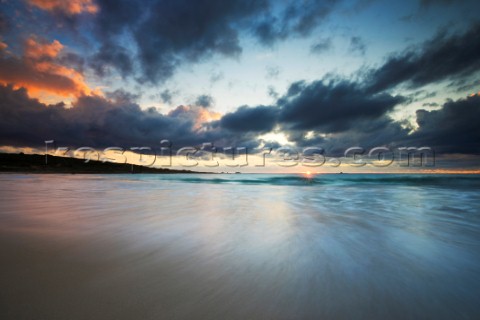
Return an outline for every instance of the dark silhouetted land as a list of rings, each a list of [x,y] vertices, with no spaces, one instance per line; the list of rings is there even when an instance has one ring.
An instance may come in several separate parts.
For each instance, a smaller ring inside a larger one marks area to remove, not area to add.
[[[192,173],[200,173],[195,171],[147,167],[138,165],[115,163],[109,162],[95,161],[91,160],[87,162],[83,159],[66,157],[48,156],[47,163],[45,155],[27,154],[20,153],[18,154],[0,153],[0,172],[36,173],[59,173],[98,174],[144,173],[157,174]]]

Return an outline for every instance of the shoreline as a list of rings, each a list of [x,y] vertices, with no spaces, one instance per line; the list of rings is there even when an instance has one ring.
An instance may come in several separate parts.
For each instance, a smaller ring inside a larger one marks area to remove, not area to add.
[[[0,173],[21,173],[44,174],[204,174],[210,172],[206,172],[161,168],[155,168],[126,163],[124,164],[91,160],[87,162],[83,159],[48,155],[48,163],[45,163],[46,155],[30,154],[22,154],[0,153]]]

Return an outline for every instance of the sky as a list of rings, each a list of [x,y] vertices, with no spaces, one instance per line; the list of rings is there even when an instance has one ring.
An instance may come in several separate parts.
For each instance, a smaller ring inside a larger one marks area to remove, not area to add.
[[[221,161],[218,167],[201,166],[208,171],[277,172],[311,170],[318,172],[365,172],[422,170],[436,172],[472,172],[480,170],[480,130],[478,125],[480,107],[480,1],[428,0],[411,1],[271,0],[195,0],[71,0],[0,0],[0,150],[7,152],[39,152],[45,148],[45,140],[55,140],[55,145],[72,148],[89,147],[103,155],[104,148],[117,147],[127,149],[150,146],[149,154],[159,153],[168,140],[174,154],[182,148],[201,161],[218,156]],[[398,162],[402,148],[423,148],[430,150],[436,160],[433,166],[410,169]],[[223,161],[231,151],[241,154],[244,147],[257,163],[266,149],[272,149],[267,166],[226,167]],[[325,162],[317,166],[304,165],[308,150],[317,152],[315,159]],[[391,155],[396,161],[390,166],[373,166],[374,159],[387,161]],[[362,148],[353,159],[344,153],[351,148]],[[366,165],[350,165],[359,159],[365,159]],[[382,154],[370,153],[372,149],[386,151]]]

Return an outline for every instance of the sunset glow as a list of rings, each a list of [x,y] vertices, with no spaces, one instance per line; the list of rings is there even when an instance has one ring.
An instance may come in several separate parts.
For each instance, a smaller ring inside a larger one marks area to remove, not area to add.
[[[34,319],[103,320],[210,319],[214,320],[313,319],[478,319],[480,314],[480,173],[480,1],[474,0],[68,0],[0,0],[0,320]]]
[[[128,0],[114,2],[91,0],[62,1],[58,0],[5,1],[0,28],[0,92],[5,121],[3,136],[11,137],[0,142],[4,147],[42,149],[43,141],[52,139],[69,149],[87,146],[98,149],[128,145],[158,148],[161,141],[170,140],[175,151],[187,147],[200,149],[204,144],[210,144],[218,150],[248,150],[252,157],[267,157],[265,172],[298,172],[315,166],[304,165],[298,157],[305,150],[323,150],[323,156],[306,157],[310,161],[322,163],[315,171],[322,172],[379,172],[475,172],[479,170],[478,137],[476,130],[465,133],[479,113],[478,74],[478,56],[472,53],[479,39],[479,24],[472,22],[476,17],[468,5],[446,3],[442,5],[421,1],[395,6],[372,2],[361,6],[352,1],[328,2],[309,0],[305,3],[306,10],[294,1],[283,3],[255,1],[250,6],[241,1],[220,5],[215,2],[172,3],[171,7],[160,0],[147,1],[140,6]],[[408,168],[389,158],[376,160],[377,154],[367,155],[370,150],[429,147],[438,159],[436,168]],[[368,158],[366,165],[351,164],[344,153],[356,147],[364,148],[365,153],[355,157]],[[442,15],[461,22],[440,36]],[[374,13],[382,11],[391,24],[387,29]],[[259,166],[239,166],[240,172],[258,172]],[[282,153],[291,157],[284,165],[278,165]],[[230,167],[224,166],[217,170],[228,172]],[[27,128],[21,135],[16,128]],[[385,34],[371,31],[385,29]]]

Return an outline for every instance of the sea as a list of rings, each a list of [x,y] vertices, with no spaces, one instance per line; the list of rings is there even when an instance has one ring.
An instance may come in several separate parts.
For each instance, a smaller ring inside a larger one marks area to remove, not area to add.
[[[0,174],[0,319],[9,319],[480,319],[480,175],[347,174],[168,174],[83,175],[79,174]]]

